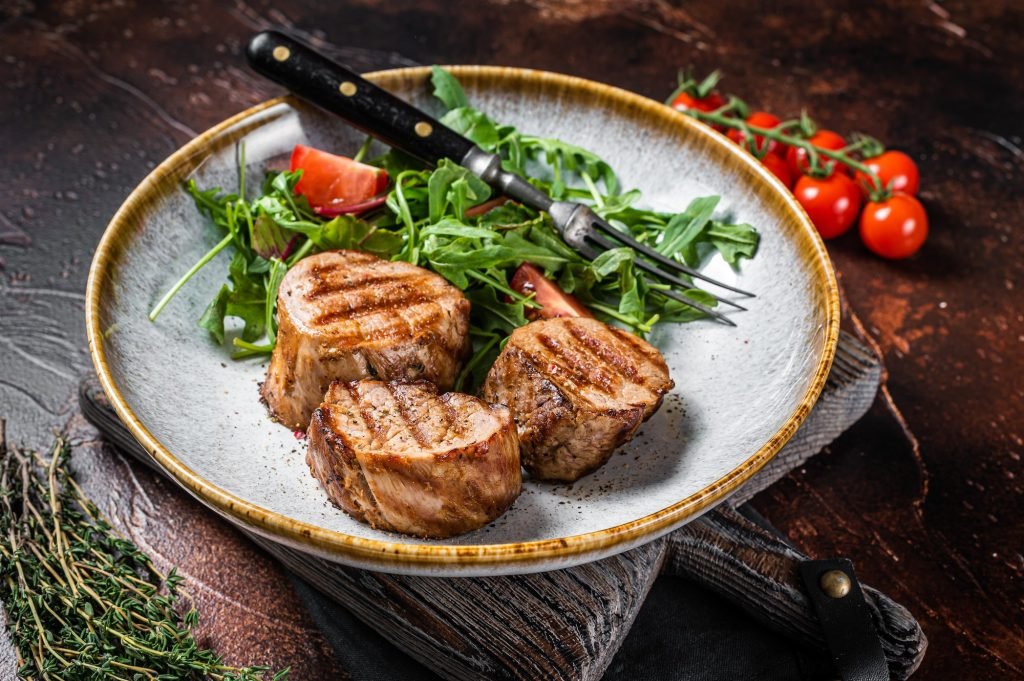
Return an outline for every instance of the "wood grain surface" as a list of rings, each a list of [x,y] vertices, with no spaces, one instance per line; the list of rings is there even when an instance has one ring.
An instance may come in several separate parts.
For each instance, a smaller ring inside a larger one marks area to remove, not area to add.
[[[908,263],[886,263],[866,253],[852,234],[829,245],[862,329],[879,343],[890,371],[887,391],[863,421],[805,467],[788,475],[755,500],[763,513],[812,555],[844,554],[855,560],[860,577],[912,608],[933,644],[919,675],[925,678],[1006,679],[1024,674],[1024,533],[1020,521],[1024,408],[1024,323],[1019,305],[1024,252],[1019,234],[1024,220],[1023,153],[1024,7],[999,0],[761,2],[560,0],[488,1],[465,6],[436,0],[334,3],[292,2],[95,3],[7,1],[0,4],[0,306],[0,405],[15,439],[45,444],[78,377],[89,369],[80,312],[87,265],[98,236],[123,198],[154,165],[198,131],[277,91],[244,68],[240,48],[251,31],[274,25],[316,42],[348,46],[338,54],[358,70],[431,62],[493,63],[549,69],[601,80],[660,99],[670,90],[677,65],[725,69],[725,86],[757,106],[790,115],[805,107],[829,128],[870,133],[911,152],[922,170],[922,197],[931,217],[932,237],[919,257]]]

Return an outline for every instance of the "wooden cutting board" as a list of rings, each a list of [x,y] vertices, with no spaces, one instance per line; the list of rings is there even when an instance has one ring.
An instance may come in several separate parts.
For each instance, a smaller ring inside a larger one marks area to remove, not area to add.
[[[798,564],[807,558],[782,538],[752,522],[734,509],[819,451],[858,419],[869,408],[881,379],[881,363],[868,348],[844,332],[825,391],[804,425],[774,460],[726,503],[699,519],[647,545],[601,561],[564,570],[528,575],[459,579],[401,576],[360,570],[313,558],[251,534],[250,538],[296,574],[345,607],[400,648],[443,677],[453,679],[504,678],[599,680],[626,636],[654,580],[663,573],[692,579],[730,600],[770,628],[819,650],[825,643],[798,574]],[[919,625],[906,609],[867,585],[864,592],[894,679],[906,679],[919,665],[927,644]],[[94,382],[83,384],[80,400],[83,412],[111,441],[149,465],[155,465],[125,430]]]

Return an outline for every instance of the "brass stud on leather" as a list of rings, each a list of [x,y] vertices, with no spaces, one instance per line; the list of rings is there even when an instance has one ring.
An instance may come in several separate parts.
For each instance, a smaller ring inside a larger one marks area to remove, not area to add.
[[[852,587],[852,583],[848,575],[844,572],[840,570],[831,570],[822,574],[820,579],[819,584],[823,592],[830,597],[836,599],[842,598],[849,594]]]
[[[275,47],[272,53],[273,58],[280,62],[285,62],[290,56],[290,51],[288,47],[283,46],[279,46]]]
[[[414,126],[414,130],[417,135],[421,137],[428,137],[432,133],[433,129],[431,124],[425,121],[421,121]]]
[[[342,95],[350,97],[356,94],[357,88],[355,84],[350,81],[345,81],[339,84],[339,90]]]

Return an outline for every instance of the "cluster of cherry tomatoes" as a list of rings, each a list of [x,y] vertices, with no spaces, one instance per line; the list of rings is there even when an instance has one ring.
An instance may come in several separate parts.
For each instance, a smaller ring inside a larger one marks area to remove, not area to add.
[[[891,259],[908,258],[919,250],[927,238],[928,222],[926,212],[916,197],[920,181],[917,166],[910,157],[899,151],[882,149],[878,141],[865,138],[851,145],[840,135],[830,130],[817,130],[807,117],[785,122],[765,111],[748,112],[746,105],[734,97],[727,100],[713,88],[718,76],[713,75],[701,83],[683,78],[669,102],[672,107],[709,124],[752,153],[795,195],[824,239],[831,239],[846,233],[858,219],[861,239],[868,249],[880,256]],[[809,156],[806,145],[814,146],[815,152]]]

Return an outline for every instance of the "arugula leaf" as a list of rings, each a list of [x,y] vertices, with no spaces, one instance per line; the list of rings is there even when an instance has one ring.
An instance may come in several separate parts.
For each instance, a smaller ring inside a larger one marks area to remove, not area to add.
[[[454,131],[468,138],[486,151],[493,151],[498,145],[500,138],[497,127],[492,119],[485,114],[469,107],[459,107],[449,111],[441,117],[440,122]]]
[[[261,338],[265,330],[266,287],[261,277],[251,276],[247,269],[248,263],[243,253],[236,252],[229,266],[229,278],[232,284],[232,290],[227,299],[225,316],[239,317],[245,324],[240,337],[245,341],[253,342]]]
[[[584,262],[583,258],[577,252],[567,245],[555,229],[548,214],[543,214],[536,219],[516,229],[528,240],[544,248],[568,262]]]
[[[401,250],[403,242],[403,238],[401,234],[388,230],[377,228],[361,240],[358,244],[359,249],[373,254],[386,259],[397,254]]]
[[[635,273],[632,260],[623,265],[620,271],[620,280],[619,287],[621,292],[617,311],[623,316],[643,320],[646,315],[645,295],[646,289],[643,279],[637,277]]]
[[[388,173],[389,177],[396,178],[401,173],[408,170],[422,170],[423,166],[422,162],[410,155],[397,149],[392,149],[378,157],[367,161],[367,164],[382,168]]]
[[[283,257],[290,249],[295,235],[287,233],[285,229],[281,228],[270,215],[260,215],[253,221],[250,231],[250,242],[254,251],[262,257],[267,259]]]
[[[276,342],[277,323],[275,315],[279,288],[288,268],[282,261],[274,259],[271,264],[265,289],[265,325],[267,337],[272,345]]]
[[[513,330],[527,323],[524,312],[525,308],[524,303],[520,301],[508,303],[499,300],[494,288],[475,288],[465,292],[466,297],[471,301],[472,321],[477,327],[487,332],[501,332],[506,335]]]
[[[190,178],[185,182],[185,190],[193,199],[198,210],[220,226],[226,226],[225,208],[227,204],[237,200],[237,196],[233,194],[226,194],[219,188],[213,188],[206,190],[199,190],[194,179]]]
[[[498,245],[491,245],[473,249],[467,244],[452,248],[446,247],[452,244],[447,244],[432,251],[423,251],[432,266],[457,286],[464,289],[468,286],[466,270],[484,270],[494,268],[512,268],[521,263],[521,257],[512,249]]]
[[[627,263],[632,264],[634,257],[634,252],[628,248],[622,247],[608,250],[602,253],[591,262],[590,266],[594,273],[597,281],[600,281],[610,274],[620,272],[626,267]]]
[[[706,315],[701,311],[674,300],[667,300],[660,314],[660,321],[682,323],[704,318]],[[707,292],[697,289],[690,289],[682,292],[683,296],[709,307],[714,307],[717,301]]]
[[[517,225],[522,225],[534,221],[540,214],[520,204],[507,202],[494,208],[479,216],[476,221],[478,225],[486,226],[492,229]]]
[[[431,79],[434,89],[433,94],[449,109],[469,108],[469,101],[461,85],[455,77],[437,65],[431,67]]]
[[[617,175],[608,163],[592,152],[575,145],[556,139],[521,135],[520,142],[525,154],[532,159],[538,159],[542,156],[555,172],[557,183],[562,181],[561,171],[568,171],[581,175],[586,175],[595,181],[603,183],[607,194],[614,196],[619,193],[619,185]]]
[[[428,190],[428,218],[431,223],[436,223],[450,210],[458,221],[465,221],[465,211],[468,207],[482,203],[490,197],[490,187],[466,169],[446,159],[442,159],[435,170],[431,173],[427,184]]]
[[[203,313],[198,323],[200,327],[207,329],[218,344],[223,344],[225,335],[224,319],[227,307],[227,301],[231,292],[227,284],[223,284],[217,294],[211,301]]]
[[[471,325],[470,332],[473,342],[473,354],[457,378],[453,390],[476,393],[485,380],[490,368],[507,341],[508,337],[496,332],[487,332]]]
[[[714,196],[695,198],[684,211],[671,218],[663,233],[661,241],[656,245],[656,249],[663,254],[671,257],[677,254],[681,255],[686,263],[691,266],[700,265],[696,247],[710,221],[715,208],[719,201],[719,197]]]
[[[752,258],[756,253],[759,243],[759,236],[756,230],[748,224],[728,224],[715,221],[707,232],[708,240],[729,264],[736,265],[741,257]]]
[[[543,245],[527,239],[514,230],[505,234],[502,245],[516,254],[516,267],[524,262],[528,262],[542,268],[548,273],[555,273],[569,260],[566,256]]]
[[[454,218],[445,218],[435,224],[424,227],[420,233],[422,237],[435,236],[441,236],[460,237],[480,239],[493,239],[498,235],[494,230],[481,227],[475,227],[464,223]]]

